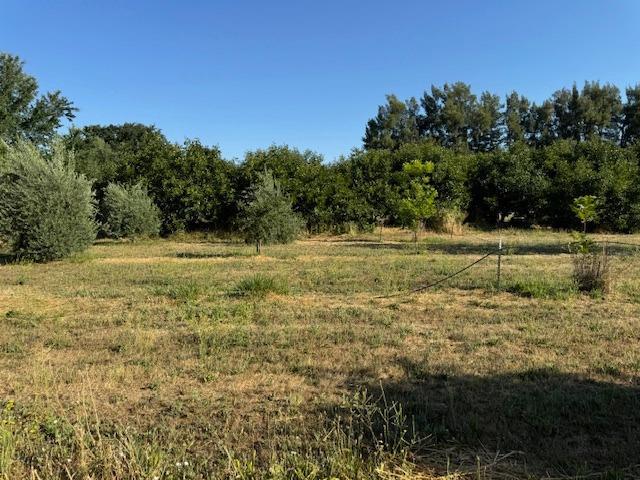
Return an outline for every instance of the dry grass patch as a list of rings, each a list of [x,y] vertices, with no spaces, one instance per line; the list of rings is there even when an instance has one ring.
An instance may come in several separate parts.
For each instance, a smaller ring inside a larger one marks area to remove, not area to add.
[[[640,373],[640,282],[633,273],[640,267],[640,258],[624,250],[612,251],[613,290],[605,299],[586,296],[571,288],[571,258],[563,249],[571,236],[544,232],[502,232],[508,254],[503,257],[502,291],[496,291],[494,258],[447,283],[415,296],[402,293],[458,270],[497,244],[497,234],[472,232],[464,236],[425,235],[416,252],[409,233],[391,229],[383,244],[373,235],[311,238],[288,246],[270,246],[263,256],[255,257],[250,246],[199,239],[197,243],[160,240],[140,243],[100,242],[81,259],[45,265],[7,264],[0,269],[0,404],[11,411],[3,413],[4,442],[12,447],[0,475],[19,478],[34,470],[43,478],[68,478],[67,468],[79,478],[305,478],[300,472],[320,478],[432,478],[449,472],[462,478],[498,478],[607,472],[613,478],[622,478],[640,446],[638,380]],[[355,427],[367,422],[378,435],[393,404],[422,442],[379,446]],[[369,392],[368,407],[360,402],[363,388]]]

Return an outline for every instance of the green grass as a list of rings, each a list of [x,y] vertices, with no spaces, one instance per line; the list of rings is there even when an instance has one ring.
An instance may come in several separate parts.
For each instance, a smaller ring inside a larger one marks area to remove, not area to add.
[[[640,445],[640,258],[622,249],[611,252],[612,290],[604,296],[582,295],[573,286],[571,257],[565,252],[570,235],[542,231],[502,233],[508,254],[503,256],[500,290],[496,282],[496,258],[490,257],[464,273],[420,294],[408,294],[409,289],[440,279],[473,262],[497,244],[498,234],[485,232],[454,236],[425,234],[415,250],[410,233],[388,229],[382,245],[375,234],[313,237],[290,245],[265,247],[263,255],[255,256],[250,246],[205,236],[128,243],[100,241],[80,257],[48,264],[0,264],[0,479],[151,479],[249,478],[253,479],[530,478],[599,475],[603,478],[632,478],[640,474],[635,464]],[[640,243],[638,235],[623,240]]]
[[[289,294],[288,286],[283,280],[261,274],[257,274],[243,279],[237,283],[230,293],[232,296],[241,297],[265,297],[267,294],[272,293],[283,295]]]
[[[541,276],[528,279],[520,279],[510,282],[507,288],[508,292],[524,297],[530,298],[562,300],[576,294],[577,290],[574,284],[569,280],[558,280],[552,278],[548,279]]]

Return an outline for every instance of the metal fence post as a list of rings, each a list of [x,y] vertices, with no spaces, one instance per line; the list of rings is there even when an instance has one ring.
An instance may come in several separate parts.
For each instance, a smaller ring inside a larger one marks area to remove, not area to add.
[[[498,250],[497,267],[497,290],[500,291],[501,285],[501,267],[502,245],[502,237],[500,237],[499,242]]]

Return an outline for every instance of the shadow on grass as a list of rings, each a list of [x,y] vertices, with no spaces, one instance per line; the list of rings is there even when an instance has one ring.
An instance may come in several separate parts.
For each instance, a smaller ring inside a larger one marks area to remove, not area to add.
[[[15,256],[11,254],[4,253],[0,253],[0,265],[5,265],[13,263],[16,263],[17,260]]]
[[[168,255],[174,257],[188,259],[195,259],[218,258],[227,258],[249,256],[245,253],[237,252],[177,252],[179,253]]]
[[[430,438],[434,450],[451,448],[451,467],[460,466],[473,467],[475,457],[485,458],[493,452],[519,452],[510,458],[509,471],[517,476],[534,475],[570,476],[606,472],[608,478],[628,478],[620,473],[630,467],[638,468],[640,447],[640,389],[639,378],[628,384],[598,382],[550,369],[535,369],[514,374],[485,377],[453,374],[439,370],[426,371],[425,367],[407,358],[398,358],[398,364],[406,373],[406,380],[364,384],[350,381],[350,388],[365,388],[375,397],[383,395],[387,403],[397,402],[415,426],[417,436]],[[425,467],[446,473],[447,466],[440,457],[431,457],[427,453],[424,457]]]
[[[429,254],[433,253],[450,254],[468,254],[481,255],[497,250],[498,244],[489,242],[473,243],[454,241],[433,242],[420,242],[416,245],[410,242],[400,243],[350,242],[351,246],[380,250],[394,250],[405,251],[409,254],[416,253]],[[510,245],[507,240],[503,245],[503,254],[508,255],[556,255],[569,253],[569,243],[534,243]],[[618,256],[626,256],[635,255],[640,251],[640,247],[609,244],[606,251],[611,255]]]

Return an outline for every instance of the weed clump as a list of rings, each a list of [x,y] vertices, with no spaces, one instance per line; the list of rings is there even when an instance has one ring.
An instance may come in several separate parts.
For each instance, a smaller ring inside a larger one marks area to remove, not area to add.
[[[580,234],[575,242],[571,243],[571,249],[573,256],[573,276],[577,289],[582,292],[594,293],[595,292],[607,293],[609,290],[609,266],[608,257],[605,247],[600,251],[595,243],[584,234]]]
[[[288,285],[283,280],[261,274],[258,274],[244,279],[237,283],[234,289],[230,292],[231,296],[240,297],[263,297],[270,293],[285,295],[289,293]]]
[[[166,296],[175,301],[186,303],[195,301],[202,292],[201,287],[196,283],[192,281],[181,281],[180,283],[172,284],[154,290],[154,294],[161,296]]]

